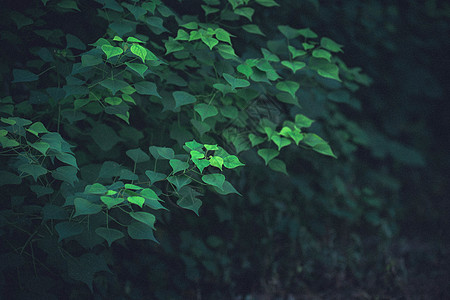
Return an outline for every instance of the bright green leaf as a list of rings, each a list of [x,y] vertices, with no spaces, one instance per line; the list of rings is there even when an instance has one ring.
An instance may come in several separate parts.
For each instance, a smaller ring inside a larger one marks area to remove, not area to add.
[[[142,46],[138,44],[133,44],[130,49],[132,53],[141,58],[143,63],[145,63],[145,59],[147,54],[147,49]]]
[[[235,168],[240,166],[244,166],[244,164],[239,161],[238,157],[237,157],[234,155],[229,155],[223,159],[223,163],[225,167],[230,169]]]
[[[138,196],[130,196],[128,197],[127,198],[128,202],[135,204],[142,208],[143,205],[145,201],[145,198]]]
[[[106,205],[108,209],[110,209],[115,206],[124,202],[125,199],[120,197],[113,197],[105,196],[101,196],[100,198],[102,202]]]
[[[103,45],[101,48],[106,55],[108,60],[109,59],[112,57],[120,55],[123,53],[123,49],[122,48],[108,45]]]

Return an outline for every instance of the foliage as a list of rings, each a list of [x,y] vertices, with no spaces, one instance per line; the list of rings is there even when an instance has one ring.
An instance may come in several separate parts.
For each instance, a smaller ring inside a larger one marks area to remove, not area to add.
[[[358,151],[367,151],[375,162],[380,153],[394,153],[395,142],[383,146],[359,124],[349,119],[346,111],[361,111],[361,103],[354,96],[360,85],[368,86],[372,81],[357,68],[348,67],[339,57],[343,46],[327,37],[319,37],[311,28],[294,28],[286,24],[277,24],[276,30],[263,22],[267,12],[281,5],[274,0],[205,0],[200,4],[196,2],[132,1],[98,0],[94,2],[68,0],[42,1],[24,9],[7,9],[2,12],[3,32],[8,51],[2,59],[0,76],[5,84],[0,104],[1,186],[7,196],[1,207],[0,224],[2,238],[7,241],[2,247],[4,277],[20,271],[7,293],[19,297],[56,292],[51,280],[62,280],[67,283],[80,282],[105,297],[125,293],[139,300],[140,259],[169,275],[171,265],[180,262],[189,282],[231,286],[235,292],[243,288],[236,279],[247,273],[262,272],[263,280],[282,279],[284,286],[291,287],[298,278],[309,280],[330,266],[344,272],[348,265],[355,273],[362,254],[360,228],[388,239],[393,236],[395,211],[386,203],[399,186],[382,171],[369,169],[371,163],[361,163]],[[326,255],[335,242],[351,249],[352,257]],[[156,281],[154,295],[162,300],[171,296],[164,281]],[[250,243],[239,245],[257,229],[265,234],[258,247]],[[117,282],[123,268],[129,268],[127,281],[118,287],[108,289],[105,282]],[[113,259],[115,248],[130,254],[129,265]],[[277,247],[284,238],[294,242],[289,249]],[[171,290],[189,291],[181,281]],[[21,292],[13,290],[24,282],[32,282]],[[133,240],[150,240],[156,244],[144,246]],[[57,292],[77,298],[74,289]],[[327,247],[323,250],[317,238],[323,238]],[[226,251],[240,254],[231,260]],[[46,290],[33,288],[42,281]],[[136,292],[130,293],[124,285],[131,285]],[[67,18],[75,23],[60,23]],[[85,23],[81,28],[71,25]],[[156,255],[147,259],[148,252]]]

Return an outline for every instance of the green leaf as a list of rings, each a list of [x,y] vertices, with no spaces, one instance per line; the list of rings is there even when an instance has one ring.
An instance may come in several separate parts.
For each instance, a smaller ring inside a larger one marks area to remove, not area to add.
[[[307,54],[307,52],[303,50],[299,50],[292,46],[288,46],[288,48],[291,54],[293,59],[295,59],[297,57],[302,56]]]
[[[152,227],[140,222],[134,222],[129,225],[127,230],[129,235],[132,239],[143,240],[151,240],[159,244],[159,243],[154,236]]]
[[[146,65],[138,63],[132,63],[126,62],[125,64],[132,70],[139,74],[143,79],[144,77],[144,75],[143,75],[148,69],[148,67]]]
[[[202,176],[202,181],[207,184],[214,186],[220,189],[222,189],[223,185],[225,181],[225,176],[221,174],[208,174]]]
[[[241,64],[237,67],[237,71],[241,73],[247,77],[247,80],[253,73],[252,67],[251,67],[246,64]]]
[[[297,73],[295,72],[297,71],[304,68],[307,65],[303,62],[295,61],[292,62],[288,61],[282,61],[281,64],[286,67],[292,70],[293,73]]]
[[[295,117],[295,125],[300,128],[307,128],[311,126],[314,121],[305,116],[301,114],[297,114]]]
[[[128,198],[127,196],[127,201],[131,203],[135,204],[142,208],[143,205],[145,201],[145,198],[144,198],[140,196],[129,196]]]
[[[214,32],[215,32],[215,37],[216,35],[217,40],[227,43],[231,45],[231,41],[230,36],[232,35],[225,30],[221,28],[217,28]]]
[[[113,242],[124,237],[125,235],[120,231],[115,229],[103,227],[99,227],[95,229],[96,234],[105,239],[110,247]]]
[[[66,37],[67,48],[72,48],[80,50],[86,50],[86,45],[77,37],[71,34],[67,34]]]
[[[177,41],[171,37],[170,37],[168,41],[166,43],[165,41],[166,55],[172,53],[172,52],[176,52],[182,50],[184,50],[184,46]]]
[[[120,55],[123,53],[123,49],[122,48],[109,45],[104,45],[102,46],[101,47],[102,51],[106,54],[107,58],[108,59],[109,59],[116,56]]]
[[[293,98],[296,98],[296,93],[299,88],[299,84],[297,82],[289,81],[281,81],[276,84],[276,88],[281,91],[289,93]]]
[[[173,170],[173,172],[174,174],[180,171],[183,171],[189,168],[189,164],[190,163],[186,162],[176,159],[170,159],[169,162]]]
[[[193,181],[188,177],[184,176],[171,176],[166,179],[172,184],[176,186],[177,190],[179,190],[184,186],[188,185],[188,184]]]
[[[99,183],[95,183],[92,185],[87,185],[85,188],[84,192],[90,194],[103,195],[107,193],[107,188],[101,184]]]
[[[322,37],[320,43],[321,47],[322,47],[332,52],[343,52],[342,49],[343,46],[326,37]]]
[[[256,0],[257,3],[263,6],[268,7],[281,6],[278,3],[273,0]]]
[[[148,171],[145,171],[146,176],[150,179],[150,183],[153,184],[156,182],[161,181],[165,179],[166,179],[166,175],[162,173],[155,172],[150,170],[146,170]]]
[[[300,106],[298,102],[298,99],[293,97],[289,94],[285,92],[281,92],[276,94],[276,97],[279,101],[290,104],[297,106],[300,108]]]
[[[27,70],[15,69],[14,68],[12,72],[13,74],[13,79],[12,83],[29,82],[35,81],[39,79],[39,76]]]
[[[70,10],[73,10],[80,11],[80,10],[77,5],[77,3],[73,0],[61,0],[57,5],[62,8]]]
[[[126,155],[132,159],[135,163],[141,163],[149,160],[150,158],[146,153],[139,148],[135,149],[131,149],[126,151]]]
[[[239,113],[238,109],[234,106],[225,106],[220,108],[220,113],[225,117],[230,119],[234,119],[238,117]]]
[[[217,144],[204,144],[205,149],[208,151],[212,151],[219,150],[219,148]]]
[[[202,204],[202,202],[200,199],[196,198],[197,196],[202,195],[190,187],[184,187],[179,193],[180,198],[177,201],[177,205],[185,209],[187,209],[191,210],[198,215],[199,215],[198,211]]]
[[[312,56],[316,58],[321,58],[325,59],[330,62],[331,62],[331,53],[326,50],[320,49],[316,49],[312,51]]]
[[[209,36],[201,35],[201,38],[202,42],[208,46],[211,51],[215,45],[216,46],[219,42],[218,40],[214,38]]]
[[[106,97],[105,100],[105,102],[111,105],[120,105],[118,104],[122,103],[122,99],[118,97]]]
[[[340,82],[341,80],[339,77],[339,70],[338,66],[323,59],[312,58],[309,64],[309,66],[314,70],[316,70],[319,75],[323,77],[332,79],[336,80]]]
[[[166,147],[150,146],[149,149],[149,151],[155,159],[169,159],[167,160],[173,159],[175,154],[173,149],[171,148]]]
[[[237,157],[234,155],[229,155],[223,159],[223,163],[225,167],[230,169],[235,168],[240,166],[244,166],[244,164],[239,161],[238,157]]]
[[[127,40],[128,43],[145,43],[145,42],[141,40],[134,37],[128,37]]]
[[[177,33],[177,35],[175,39],[175,40],[188,41],[189,39],[189,35],[185,30],[181,29],[179,29]]]
[[[113,197],[105,196],[101,196],[100,198],[102,202],[106,205],[108,209],[110,209],[115,206],[124,202],[125,199],[120,197]]]
[[[222,170],[223,162],[223,158],[218,156],[212,156],[211,158],[210,156],[209,162],[211,166],[219,168],[221,170]]]
[[[242,8],[238,8],[234,10],[234,13],[238,15],[240,15],[247,18],[250,21],[252,21],[252,17],[254,13],[254,9],[249,7],[244,7]]]
[[[41,133],[47,133],[49,132],[41,122],[36,122],[32,124],[27,130],[28,131],[36,136],[37,136]]]
[[[129,84],[122,80],[114,79],[108,79],[101,81],[99,84],[107,89],[111,91],[112,95],[114,95],[120,90],[129,86]]]
[[[320,144],[327,143],[321,137],[316,134],[312,133],[306,133],[304,136],[303,142],[307,145],[311,147],[314,147]]]
[[[125,189],[132,190],[142,190],[143,188],[139,186],[132,184],[125,184],[124,187]]]
[[[40,165],[36,164],[23,164],[18,167],[18,170],[27,174],[31,175],[34,179],[36,181],[39,176],[45,175],[48,171],[48,170]]]
[[[138,44],[133,44],[130,49],[132,53],[141,58],[142,62],[145,63],[145,61],[147,54],[147,49],[142,46]]]
[[[265,35],[260,29],[257,25],[253,24],[249,24],[247,25],[243,25],[242,28],[243,29],[248,32],[251,33],[259,35],[265,36]]]
[[[202,8],[205,12],[205,16],[206,16],[212,13],[217,13],[215,12],[221,11],[217,8],[212,8],[206,5],[201,5]]]
[[[60,152],[59,152],[55,154],[55,157],[60,161],[67,164],[72,166],[78,169],[77,163],[75,158],[72,154]]]
[[[78,181],[78,179],[76,175],[77,174],[77,170],[75,167],[71,166],[61,166],[63,167],[58,167],[54,172],[53,170],[52,175],[55,179],[67,182],[73,186],[74,182]]]
[[[314,32],[309,28],[306,28],[298,30],[298,33],[306,38],[316,38],[318,37],[316,33]]]
[[[291,144],[291,141],[288,139],[281,137],[277,135],[273,135],[271,138],[272,141],[277,145],[278,149],[279,152],[282,148]]]
[[[249,81],[248,81],[244,79],[239,79],[234,77],[229,74],[225,73],[222,74],[225,79],[231,86],[232,90],[235,90],[236,88],[247,87],[250,85]]]
[[[287,175],[288,175],[286,168],[286,166],[284,162],[278,159],[274,159],[269,162],[269,168],[270,168],[275,171],[283,173]]]
[[[218,113],[218,111],[216,107],[212,105],[210,105],[203,103],[199,103],[201,104],[197,104],[194,106],[194,110],[201,116],[202,121],[210,117],[216,116]]]
[[[193,140],[191,141],[189,141],[185,143],[186,147],[187,147],[191,150],[197,150],[202,149],[204,145],[197,142],[198,141]]]
[[[264,142],[265,140],[266,142],[266,139],[255,135],[251,133],[251,134],[248,135],[249,140],[250,140],[252,147],[254,147]]]
[[[200,173],[202,173],[204,169],[210,165],[210,161],[206,159],[200,159],[192,158],[193,163],[195,164],[198,169],[199,169]]]
[[[233,186],[230,182],[226,181],[225,181],[223,185],[222,189],[220,189],[216,187],[214,187],[214,190],[218,193],[222,195],[227,195],[233,193],[237,194],[241,196],[242,196]]]
[[[293,28],[287,25],[280,25],[279,24],[278,29],[287,39],[294,39],[298,37],[300,35],[299,30]]]
[[[66,238],[78,235],[82,233],[84,229],[84,227],[82,224],[74,222],[61,222],[55,225],[55,229],[57,232],[59,236],[58,242],[59,242]]]
[[[72,216],[75,217],[81,215],[90,215],[99,213],[102,209],[102,205],[95,204],[90,201],[83,198],[75,198],[74,201],[75,210],[75,214]]]
[[[186,92],[182,91],[176,91],[172,93],[172,94],[175,100],[176,106],[175,104],[175,108],[182,107],[180,106],[191,104],[196,102],[197,100],[194,96]]]
[[[46,155],[46,153],[50,147],[50,145],[48,143],[44,142],[38,142],[32,143],[32,144],[28,142],[30,146],[42,153],[44,155]]]
[[[329,143],[321,143],[314,146],[313,145],[313,150],[319,153],[336,158],[337,158],[333,152],[328,144]]]
[[[274,149],[264,148],[266,149],[260,149],[257,151],[258,155],[264,159],[266,165],[273,159],[279,155],[279,151],[278,151]]]
[[[154,230],[156,230],[154,226],[155,220],[156,222],[156,218],[154,215],[147,212],[130,212],[129,215],[136,220],[151,227]]]
[[[16,147],[20,145],[16,140],[10,139],[6,137],[0,137],[0,143],[1,143],[3,148],[9,148]]]
[[[142,81],[137,83],[136,84],[135,82],[134,87],[139,94],[144,95],[152,95],[161,98],[157,90],[157,87],[155,83],[147,81]]]

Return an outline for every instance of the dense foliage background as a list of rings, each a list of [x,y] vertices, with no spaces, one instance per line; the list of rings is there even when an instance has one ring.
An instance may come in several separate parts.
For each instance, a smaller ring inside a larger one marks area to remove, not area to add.
[[[28,5],[8,0],[1,11],[0,94],[1,137],[0,184],[2,191],[0,218],[0,294],[12,299],[297,299],[362,299],[408,297],[420,299],[442,299],[450,292],[448,246],[449,211],[447,175],[450,169],[447,109],[450,32],[450,6],[444,1],[349,1],[322,3],[318,1],[226,0],[181,1],[41,0]]]

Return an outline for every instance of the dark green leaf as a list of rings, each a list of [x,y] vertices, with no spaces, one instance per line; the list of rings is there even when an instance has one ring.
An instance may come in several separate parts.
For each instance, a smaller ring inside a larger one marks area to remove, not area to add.
[[[59,236],[58,242],[59,240],[59,242],[66,238],[74,236],[82,233],[84,229],[84,227],[82,224],[74,222],[61,222],[55,225],[55,229]]]
[[[132,159],[135,163],[141,163],[149,160],[150,158],[146,153],[139,148],[135,149],[131,149],[126,151],[126,155]]]
[[[76,198],[74,199],[75,213],[73,217],[75,217],[81,215],[90,215],[99,213],[102,209],[102,206],[98,204],[95,204],[90,201],[83,198]]]
[[[159,243],[155,238],[153,233],[153,229],[149,226],[143,223],[139,222],[132,222],[128,227],[128,233],[131,238],[140,240],[141,239],[147,240],[151,240],[157,243]]]
[[[121,231],[115,229],[103,227],[99,227],[95,229],[96,234],[105,239],[110,247],[113,242],[125,236]]]

